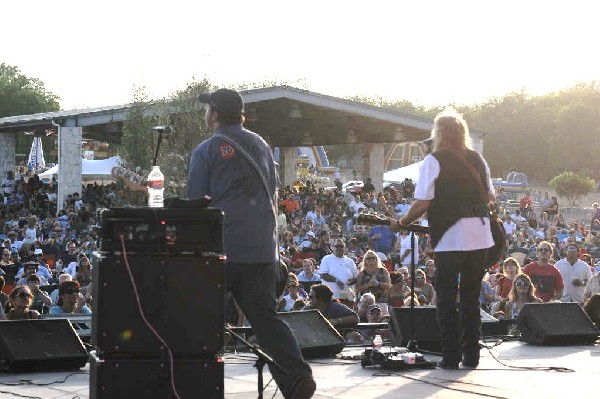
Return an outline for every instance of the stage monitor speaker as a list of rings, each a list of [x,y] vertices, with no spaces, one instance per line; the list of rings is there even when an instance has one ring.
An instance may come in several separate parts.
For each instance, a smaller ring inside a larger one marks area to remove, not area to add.
[[[148,257],[132,256],[127,259],[139,296],[140,305],[147,320],[169,346],[174,356],[190,357],[205,356],[207,352],[216,353],[223,350],[225,270],[225,258],[219,256],[209,257]],[[110,356],[126,357],[133,356],[160,357],[166,353],[166,349],[145,323],[140,313],[136,296],[123,257],[107,256],[98,260],[93,270],[93,285],[95,304],[92,320],[92,343],[101,357]]]
[[[310,310],[308,311],[296,311],[279,313],[280,318],[288,323],[300,346],[304,358],[330,357],[335,355],[342,351],[345,346],[345,340],[329,322],[318,310]]]
[[[32,320],[0,321],[0,371],[17,372],[61,370],[75,370],[85,366],[88,359],[88,355],[83,344],[69,321],[65,319],[55,319],[49,320],[40,319]]]
[[[390,307],[390,326],[393,337],[393,342],[395,346],[407,346],[412,332],[412,339],[417,341],[419,348],[437,352],[441,350],[441,340],[436,318],[436,308],[432,306],[430,307],[416,307],[412,309],[408,307]],[[414,320],[414,330],[410,329]]]
[[[417,341],[420,348],[435,351],[441,351],[441,337],[437,322],[435,306],[420,306],[413,309],[409,307],[390,307],[390,314],[391,317],[390,324],[393,337],[394,345],[399,346],[406,346],[411,338],[411,333],[413,334],[412,339]],[[507,328],[507,324],[501,323],[497,319],[480,309],[480,313],[482,325],[482,336],[506,334]],[[411,324],[414,320],[414,328],[411,332]],[[414,312],[414,319],[412,318],[411,312]]]
[[[525,304],[517,319],[517,325],[521,335],[521,341],[533,344],[546,345],[570,345],[593,344],[598,338],[599,332],[582,308],[576,303],[557,303],[529,304]]]
[[[90,399],[117,399],[134,397],[143,398],[175,398],[172,387],[170,366],[168,360],[119,358],[96,359],[92,357],[90,361]],[[174,363],[173,375],[175,385],[180,398],[212,398],[219,399],[224,398],[224,365],[223,361],[211,360],[187,359],[175,358]]]

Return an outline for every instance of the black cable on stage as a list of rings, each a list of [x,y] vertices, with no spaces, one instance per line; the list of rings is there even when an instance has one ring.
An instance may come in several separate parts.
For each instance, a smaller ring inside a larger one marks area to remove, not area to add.
[[[501,365],[508,368],[513,369],[517,371],[544,371],[571,372],[575,372],[575,370],[564,367],[556,366],[517,366],[509,365],[503,362],[496,357],[492,352],[490,347],[484,346],[495,361]],[[496,370],[494,369],[474,369],[479,371],[492,370]]]
[[[485,397],[496,399],[509,399],[511,398],[500,396],[487,394],[470,390],[451,387],[441,384],[419,378],[412,377],[404,374],[399,373],[387,372],[378,371],[378,372],[373,373],[373,376],[398,376],[417,382],[438,387],[444,389]],[[450,383],[463,383],[462,381],[454,380],[449,380]],[[480,386],[482,387],[493,388],[488,386]]]
[[[8,394],[12,395],[16,397],[34,399],[43,399],[43,398],[36,396],[32,396],[22,395],[17,393],[6,391],[0,390],[0,393],[4,394]]]
[[[21,380],[17,382],[0,382],[0,385],[9,386],[47,386],[55,384],[60,384],[64,383],[72,376],[81,374],[85,375],[89,375],[89,371],[81,371],[77,372],[73,372],[68,374],[61,380],[52,381],[47,383],[35,383],[30,380]]]

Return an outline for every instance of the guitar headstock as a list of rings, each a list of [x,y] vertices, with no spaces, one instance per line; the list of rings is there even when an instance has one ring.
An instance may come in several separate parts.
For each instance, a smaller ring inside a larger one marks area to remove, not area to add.
[[[375,214],[360,214],[357,218],[357,224],[364,225],[389,225],[390,223],[389,219],[387,217],[383,217]]]

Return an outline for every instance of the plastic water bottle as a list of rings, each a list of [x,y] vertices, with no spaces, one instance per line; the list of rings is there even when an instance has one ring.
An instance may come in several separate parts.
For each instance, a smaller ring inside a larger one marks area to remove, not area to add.
[[[148,205],[150,207],[164,207],[164,176],[160,169],[158,165],[154,165],[152,169],[148,176],[148,194],[149,192]]]
[[[374,338],[373,341],[373,350],[380,350],[383,346],[383,341],[381,335],[377,334]]]

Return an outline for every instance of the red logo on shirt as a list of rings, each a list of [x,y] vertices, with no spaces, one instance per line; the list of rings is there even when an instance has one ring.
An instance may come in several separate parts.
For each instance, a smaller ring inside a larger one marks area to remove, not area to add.
[[[230,159],[234,157],[236,152],[235,148],[230,144],[225,142],[221,144],[220,149],[220,156],[226,159]]]

